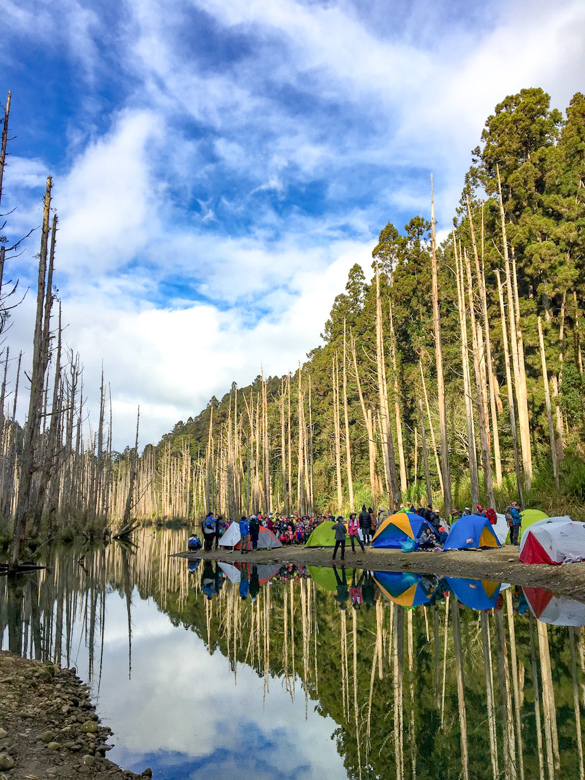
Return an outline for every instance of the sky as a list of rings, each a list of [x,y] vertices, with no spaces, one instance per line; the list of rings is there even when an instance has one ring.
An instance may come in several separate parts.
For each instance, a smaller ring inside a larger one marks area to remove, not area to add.
[[[5,344],[30,363],[38,241],[46,176],[54,177],[53,205],[60,217],[55,271],[68,347],[80,353],[91,422],[96,423],[101,371],[112,389],[114,447],[120,450],[133,442],[137,405],[141,408],[141,446],[156,442],[179,421],[200,413],[212,395],[222,397],[234,381],[244,387],[260,373],[279,376],[295,368],[318,343],[335,295],[343,291],[349,269],[357,262],[368,272],[378,235],[389,221],[401,229],[414,215],[430,216],[430,176],[433,172],[438,236],[447,234],[482,127],[498,102],[523,88],[542,87],[551,95],[551,105],[564,110],[575,91],[585,91],[585,3],[581,0],[487,0],[479,4],[463,0],[153,0],[3,0],[0,54],[0,101],[12,90],[11,138],[2,202],[7,237],[14,240],[36,228],[6,272],[28,294],[14,311]],[[26,396],[19,400],[20,418],[26,410]]]

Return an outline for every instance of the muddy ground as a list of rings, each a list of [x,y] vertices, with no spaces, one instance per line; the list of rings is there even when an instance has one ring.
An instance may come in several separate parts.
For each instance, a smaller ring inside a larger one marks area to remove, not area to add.
[[[367,547],[365,552],[346,550],[345,565],[380,571],[401,571],[478,579],[484,579],[521,585],[546,588],[555,594],[585,601],[585,562],[557,566],[545,565],[526,565],[518,561],[518,548],[507,545],[494,550],[445,551],[404,553],[400,551]],[[247,552],[221,550],[209,552],[179,553],[174,557],[185,557],[193,560],[204,559],[251,563],[293,562],[307,565],[332,566],[332,548],[306,548],[299,545],[268,550],[260,550]],[[337,564],[341,564],[338,553]]]
[[[87,688],[76,675],[74,670],[64,669],[55,664],[24,659],[4,651],[0,653],[0,780],[69,780],[102,777],[111,780],[125,780],[152,776],[148,768],[142,776],[122,769],[106,758],[106,741],[112,733],[109,728],[101,726]]]

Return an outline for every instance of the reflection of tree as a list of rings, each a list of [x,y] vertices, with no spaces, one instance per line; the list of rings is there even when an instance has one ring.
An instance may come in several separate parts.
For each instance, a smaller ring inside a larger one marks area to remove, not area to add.
[[[317,711],[332,718],[339,725],[334,737],[350,778],[454,779],[468,775],[473,778],[520,777],[519,746],[523,756],[525,777],[582,777],[583,638],[581,630],[549,627],[513,613],[513,595],[504,595],[504,609],[481,614],[460,606],[454,597],[433,600],[432,606],[408,609],[378,596],[372,609],[340,610],[334,596],[308,578],[261,585],[255,602],[240,599],[237,586],[226,581],[209,599],[202,590],[204,565],[190,573],[186,561],[167,557],[185,544],[186,535],[141,530],[134,554],[116,544],[106,548],[70,548],[52,553],[50,570],[0,581],[0,636],[7,635],[10,650],[47,659],[76,660],[74,624],[83,625],[83,638],[92,670],[101,652],[106,590],[116,590],[127,605],[129,621],[133,587],[144,598],[152,598],[174,624],[190,628],[207,644],[210,653],[222,652],[236,680],[240,664],[249,664],[263,680],[265,696],[270,696],[273,678],[278,677],[294,700],[301,686],[307,710],[315,700]],[[211,564],[214,581],[220,575],[216,565]]]

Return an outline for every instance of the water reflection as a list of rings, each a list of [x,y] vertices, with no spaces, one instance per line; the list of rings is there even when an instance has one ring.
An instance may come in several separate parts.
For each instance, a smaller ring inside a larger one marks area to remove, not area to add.
[[[134,546],[54,551],[50,570],[1,581],[0,632],[3,647],[22,654],[76,665],[89,682],[118,744],[111,757],[133,770],[151,765],[159,778],[205,777],[386,778],[530,778],[583,777],[582,708],[585,704],[585,605],[533,587],[524,589],[495,582],[336,568],[196,562],[167,557],[186,546],[185,532],[144,531]]]

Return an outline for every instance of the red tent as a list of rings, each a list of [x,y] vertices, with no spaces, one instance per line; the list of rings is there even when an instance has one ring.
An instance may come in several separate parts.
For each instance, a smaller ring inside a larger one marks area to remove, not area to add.
[[[265,527],[261,526],[259,530],[258,545],[258,549],[276,548],[283,546],[279,540],[275,535],[275,534]],[[236,544],[234,549],[241,550],[241,539]],[[251,544],[248,540],[247,550],[251,550]]]

